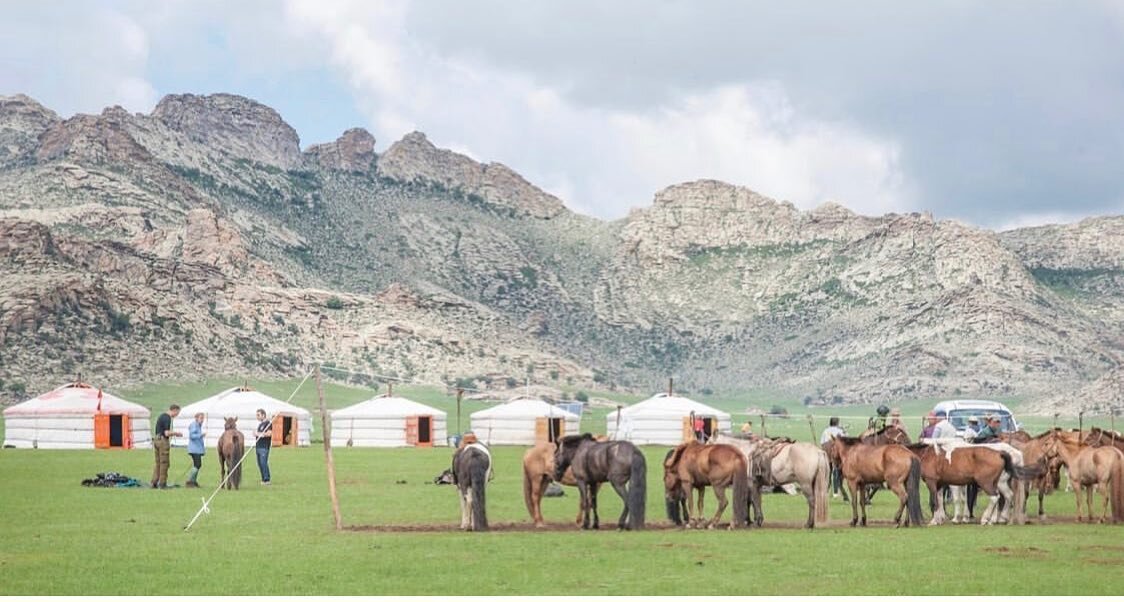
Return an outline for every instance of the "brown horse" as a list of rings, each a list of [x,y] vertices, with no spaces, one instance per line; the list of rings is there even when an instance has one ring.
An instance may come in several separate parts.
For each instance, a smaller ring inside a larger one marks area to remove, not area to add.
[[[1036,489],[1038,500],[1038,519],[1041,523],[1046,520],[1044,508],[1044,497],[1060,487],[1060,476],[1061,461],[1055,457],[1047,458],[1045,450],[1044,438],[1050,431],[1032,437],[1024,431],[1020,430],[999,435],[999,441],[1012,445],[1023,453],[1024,465],[1037,471],[1037,476],[1029,480],[1025,489],[1025,495],[1029,495],[1030,488]]]
[[[828,494],[830,474],[830,461],[826,451],[812,443],[796,442],[786,439],[757,438],[749,440],[719,432],[711,438],[712,443],[732,445],[743,453],[747,459],[749,470],[751,502],[755,513],[755,524],[760,527],[764,521],[761,503],[761,491],[765,488],[796,483],[806,499],[808,508],[806,527],[811,529],[816,525],[826,525],[828,518]]]
[[[896,526],[922,525],[923,520],[919,492],[921,476],[921,460],[902,445],[873,445],[865,443],[854,437],[834,437],[830,449],[831,457],[840,464],[851,495],[852,513],[851,527],[859,523],[858,507],[862,507],[861,525],[866,526],[867,522],[865,498],[865,485],[884,482],[899,498],[900,504],[894,518]],[[908,515],[902,515],[908,508]]]
[[[664,463],[664,479],[666,498],[669,508],[669,518],[675,521],[678,501],[685,498],[689,509],[693,490],[697,492],[697,511],[692,522],[689,510],[685,520],[686,524],[701,528],[704,522],[703,511],[705,486],[712,486],[719,503],[717,511],[713,518],[705,524],[706,528],[714,529],[728,504],[725,492],[727,487],[733,487],[734,500],[733,517],[728,529],[747,526],[747,512],[749,501],[749,481],[747,461],[741,451],[731,445],[715,444],[704,445],[693,440],[676,447]]]
[[[1111,503],[1112,512],[1111,519],[1115,523],[1124,520],[1124,453],[1114,447],[1085,447],[1079,433],[1055,428],[1044,436],[1046,455],[1058,457],[1066,467],[1070,480],[1075,486],[1077,521],[1082,522],[1081,503],[1081,491],[1086,490],[1086,505],[1089,521],[1093,521],[1092,501],[1094,488],[1099,486],[1104,497],[1101,522],[1106,522],[1109,517],[1108,510]]]
[[[523,488],[525,504],[536,527],[545,527],[541,509],[541,501],[548,486],[553,481],[556,444],[548,442],[541,442],[526,451],[523,457]],[[567,469],[560,482],[564,485],[571,486],[577,486],[572,469]],[[582,520],[582,510],[579,509],[575,523],[580,525]],[[599,441],[608,441],[606,436],[598,436],[594,438]],[[591,485],[595,490],[600,488],[601,483]]]
[[[943,496],[939,494],[939,488],[947,486],[963,486],[974,483],[989,496],[990,502],[981,518],[981,524],[1006,523],[1013,505],[1023,502],[1021,487],[1017,493],[1010,486],[1010,481],[1016,477],[1016,469],[1010,454],[986,447],[966,445],[953,449],[951,453],[946,455],[945,451],[931,444],[918,443],[906,447],[921,460],[921,477],[925,482],[936,505],[930,525],[943,524],[945,519]],[[1000,495],[1007,501],[1001,513],[998,508]],[[1021,516],[1021,507],[1015,507],[1016,516]]]
[[[218,439],[217,447],[220,469],[220,483],[224,483],[227,489],[239,489],[242,471],[241,460],[244,453],[244,436],[236,427],[237,417],[228,417],[225,419],[224,432]]]
[[[1091,427],[1084,440],[1085,444],[1094,447],[1098,447],[1111,446],[1124,452],[1124,437],[1117,431],[1102,429],[1098,427]]]

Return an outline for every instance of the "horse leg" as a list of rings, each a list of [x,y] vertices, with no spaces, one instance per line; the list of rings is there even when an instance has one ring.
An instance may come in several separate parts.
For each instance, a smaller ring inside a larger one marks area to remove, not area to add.
[[[470,526],[469,513],[467,505],[468,500],[466,498],[465,491],[458,487],[458,498],[462,516],[460,526],[460,530],[468,530]]]
[[[1076,487],[1073,488],[1076,498],[1076,522],[1082,522],[1081,495],[1081,486],[1079,482]]]
[[[936,482],[926,479],[925,482],[930,494],[930,499],[934,500],[936,504],[935,509],[932,509],[933,515],[929,525],[932,526],[939,526],[945,522],[946,516],[943,496],[939,494],[939,490]],[[956,522],[955,517],[953,522]]]
[[[612,486],[622,501],[623,507],[622,512],[618,520],[618,530],[627,530],[627,526],[626,519],[628,515],[628,493],[625,487],[624,483],[618,483],[614,481],[610,481]]]
[[[987,494],[989,502],[981,518],[980,525],[987,525],[991,524],[995,521],[998,510],[999,493],[996,484],[992,483],[987,488],[980,484],[980,489]]]
[[[597,506],[598,484],[591,483],[589,486],[590,493],[589,497],[590,503],[590,510],[592,511],[593,517],[592,529],[597,530],[599,529],[599,516]]]
[[[1006,502],[999,514],[998,523],[1004,524],[1009,522],[1011,510],[1015,502],[1014,497],[1014,492],[1011,488],[1009,482],[1010,476],[1005,472],[1000,475],[998,483],[999,493]]]
[[[848,479],[846,483],[847,487],[850,491],[851,504],[852,508],[852,519],[850,525],[851,527],[855,527],[858,523],[858,507],[862,505],[863,492],[859,487],[856,482]]]
[[[728,503],[725,493],[725,487],[717,485],[713,485],[712,487],[718,502],[718,507],[714,517],[707,526],[708,529],[714,529],[721,517],[728,504]],[[733,528],[733,524],[731,522],[731,528]]]
[[[908,526],[908,516],[903,525],[902,516],[904,515],[908,499],[908,495],[903,482],[896,482],[892,483],[887,480],[887,485],[892,492],[899,497],[899,507],[894,517],[895,527]],[[943,505],[943,500],[938,497],[939,503]]]
[[[802,482],[801,488],[805,496],[808,507],[808,517],[804,528],[813,529],[815,525],[815,495],[814,486],[810,484],[806,487]]]
[[[761,488],[760,484],[751,481],[750,486],[750,503],[753,510],[754,517],[753,522],[757,527],[761,527],[764,519],[761,501]]]
[[[583,481],[577,479],[577,487],[579,492],[580,502],[579,511],[581,516],[580,525],[583,530],[589,529],[590,525],[589,496],[589,492],[588,485]]]
[[[1086,505],[1088,520],[1089,523],[1094,522],[1093,504],[1094,490],[1096,486],[1096,483],[1083,487],[1086,494]]]

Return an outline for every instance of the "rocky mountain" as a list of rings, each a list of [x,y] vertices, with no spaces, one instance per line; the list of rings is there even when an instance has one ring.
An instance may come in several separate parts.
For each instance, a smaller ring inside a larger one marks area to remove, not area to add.
[[[611,223],[579,215],[501,163],[482,163],[436,146],[417,131],[376,154],[374,136],[360,128],[302,150],[296,133],[273,109],[237,95],[168,95],[149,116],[114,108],[64,119],[25,96],[0,97],[0,374],[7,399],[44,388],[76,372],[115,382],[237,374],[294,374],[310,361],[328,361],[369,373],[480,387],[505,388],[529,380],[544,386],[616,387],[648,393],[673,374],[689,392],[737,391],[760,387],[815,403],[845,403],[952,395],[1027,396],[1042,400],[1081,387],[1115,387],[1122,353],[1124,217],[998,233],[921,214],[863,217],[834,204],[807,211],[719,181],[686,182],[659,191],[652,205]]]

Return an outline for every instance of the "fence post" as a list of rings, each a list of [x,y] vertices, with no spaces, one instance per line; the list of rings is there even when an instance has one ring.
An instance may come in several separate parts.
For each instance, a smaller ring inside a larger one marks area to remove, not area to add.
[[[342,529],[342,522],[337,494],[334,461],[331,446],[331,428],[328,418],[323,392],[320,365],[316,364],[315,377],[321,417],[324,448],[325,452],[329,490],[334,520],[335,528],[338,531]]]

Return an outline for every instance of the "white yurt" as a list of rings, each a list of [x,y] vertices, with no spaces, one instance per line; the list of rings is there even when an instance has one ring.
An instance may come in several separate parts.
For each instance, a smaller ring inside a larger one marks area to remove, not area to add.
[[[539,441],[553,441],[559,437],[579,433],[581,416],[566,411],[538,399],[518,399],[507,403],[470,414],[471,429],[479,440],[489,444],[531,445]]]
[[[203,426],[205,444],[209,449],[215,446],[224,429],[226,417],[237,417],[238,429],[244,434],[246,446],[254,446],[254,434],[257,426],[256,409],[264,409],[268,418],[273,417],[273,446],[309,446],[311,439],[312,414],[303,408],[279,400],[248,387],[243,386],[226,390],[213,396],[182,407],[179,416],[173,420],[174,429],[185,436],[173,438],[172,445],[187,446],[188,427],[198,412],[205,415]]]
[[[648,444],[677,445],[692,437],[693,429],[690,423],[692,416],[704,418],[707,432],[722,431],[730,432],[732,416],[728,413],[684,397],[672,396],[662,392],[649,399],[607,414],[607,431],[611,439],[627,440],[640,445]]]
[[[331,412],[331,446],[380,447],[428,447],[446,445],[446,412],[405,398],[388,395],[381,395],[374,398]]]
[[[64,385],[37,397],[4,410],[5,430],[4,447],[54,449],[151,448],[150,411],[143,406],[122,399],[82,381]]]

